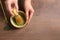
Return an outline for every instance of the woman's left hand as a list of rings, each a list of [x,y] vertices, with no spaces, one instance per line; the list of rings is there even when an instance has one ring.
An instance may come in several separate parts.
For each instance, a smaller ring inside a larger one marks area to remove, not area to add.
[[[34,10],[32,6],[31,1],[25,1],[24,3],[24,7],[26,14],[27,20],[29,25],[29,21],[30,22],[34,12]]]

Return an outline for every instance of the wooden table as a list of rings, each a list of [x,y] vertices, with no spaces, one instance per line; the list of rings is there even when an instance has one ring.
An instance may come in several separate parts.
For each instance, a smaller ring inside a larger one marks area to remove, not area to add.
[[[25,27],[21,29],[16,29],[10,30],[8,31],[4,30],[5,24],[3,20],[4,20],[3,17],[2,15],[1,17],[2,12],[0,12],[0,40],[60,40],[60,0],[33,0],[32,2],[34,3],[32,3],[35,10],[35,12],[30,24]]]

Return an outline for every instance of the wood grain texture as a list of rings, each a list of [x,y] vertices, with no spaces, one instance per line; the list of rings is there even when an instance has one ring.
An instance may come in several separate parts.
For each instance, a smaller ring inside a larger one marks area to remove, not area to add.
[[[18,29],[6,31],[3,29],[5,25],[3,21],[2,16],[0,16],[0,40],[60,40],[60,0],[32,0],[32,2],[35,12],[30,24],[27,26],[21,29]],[[1,13],[0,12],[0,14],[1,14]]]

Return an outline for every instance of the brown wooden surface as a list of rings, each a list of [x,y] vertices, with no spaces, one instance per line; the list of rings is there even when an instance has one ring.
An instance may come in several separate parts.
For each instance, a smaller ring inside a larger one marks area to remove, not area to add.
[[[3,19],[4,21],[3,16],[0,15],[0,40],[60,40],[60,0],[31,0],[34,2],[32,3],[35,10],[35,12],[31,22],[28,26],[22,29],[18,29],[6,31],[4,30],[5,24],[3,21]],[[0,14],[2,14],[1,11]]]

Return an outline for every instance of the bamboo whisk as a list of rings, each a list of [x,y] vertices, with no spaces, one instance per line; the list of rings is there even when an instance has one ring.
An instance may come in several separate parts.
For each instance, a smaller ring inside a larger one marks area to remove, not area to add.
[[[21,17],[16,10],[17,9],[13,9],[13,14],[14,12],[16,22],[18,25],[22,23],[23,22]]]

